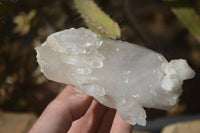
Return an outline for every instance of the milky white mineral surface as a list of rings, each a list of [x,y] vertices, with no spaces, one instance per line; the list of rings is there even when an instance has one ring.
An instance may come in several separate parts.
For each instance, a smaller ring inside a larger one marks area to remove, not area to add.
[[[92,96],[105,106],[117,109],[117,111],[124,120],[129,123],[135,125],[133,124],[146,125],[146,114],[143,107],[168,110],[174,108],[177,104],[180,95],[182,91],[181,87],[183,83],[183,80],[189,79],[194,77],[195,73],[187,64],[186,60],[180,59],[168,62],[162,55],[153,51],[137,45],[121,41],[117,41],[109,39],[102,39],[88,29],[82,28],[76,29],[73,28],[55,33],[49,36],[46,41],[40,46],[36,48],[37,54],[37,60],[41,68],[41,70],[48,79],[59,82],[76,86],[76,91]]]

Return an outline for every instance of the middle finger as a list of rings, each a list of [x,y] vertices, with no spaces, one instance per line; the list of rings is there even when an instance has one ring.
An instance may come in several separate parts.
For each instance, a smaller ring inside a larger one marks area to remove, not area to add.
[[[85,115],[78,120],[74,121],[72,124],[72,126],[68,132],[69,133],[95,133],[98,129],[101,123],[102,119],[104,115],[104,114],[108,108],[101,104],[95,100],[93,100],[91,105]]]

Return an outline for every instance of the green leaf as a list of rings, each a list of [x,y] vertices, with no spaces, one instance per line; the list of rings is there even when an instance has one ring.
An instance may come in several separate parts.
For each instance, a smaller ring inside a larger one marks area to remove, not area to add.
[[[187,2],[188,1],[182,0],[162,0],[169,6],[170,6],[172,11],[177,17],[186,27],[194,36],[200,43],[200,17],[198,13],[197,15],[197,12],[191,7],[189,5]]]
[[[121,33],[119,25],[114,21],[106,14],[99,8],[93,0],[74,0],[75,4],[76,7],[79,12],[84,20],[88,28],[97,33],[102,37],[106,37],[115,39],[119,37],[120,37]]]

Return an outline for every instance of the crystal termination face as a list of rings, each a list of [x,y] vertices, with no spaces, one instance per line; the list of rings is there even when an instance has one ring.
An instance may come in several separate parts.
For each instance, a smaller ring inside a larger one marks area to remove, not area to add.
[[[133,125],[137,124],[145,126],[146,122],[146,113],[143,107],[168,110],[174,108],[177,104],[182,91],[181,87],[183,83],[183,80],[189,79],[194,77],[195,73],[183,59],[173,60],[169,62],[160,54],[153,51],[137,45],[121,41],[117,41],[109,39],[102,39],[88,29],[82,28],[76,29],[73,28],[55,33],[49,36],[46,41],[40,46],[36,48],[37,54],[37,60],[41,68],[41,70],[48,79],[62,83],[74,85],[77,92],[86,94],[92,96],[101,103],[111,108],[115,108],[122,118],[125,121]]]

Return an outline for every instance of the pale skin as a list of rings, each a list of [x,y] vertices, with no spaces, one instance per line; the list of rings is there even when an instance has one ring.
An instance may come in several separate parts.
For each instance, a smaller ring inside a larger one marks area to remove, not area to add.
[[[106,107],[99,103],[91,97],[84,95],[77,94],[72,86],[67,86],[46,108],[39,118],[33,126],[29,133],[132,133],[132,130],[133,126],[123,121],[116,111],[107,107]]]

